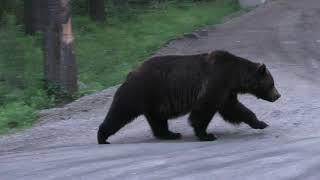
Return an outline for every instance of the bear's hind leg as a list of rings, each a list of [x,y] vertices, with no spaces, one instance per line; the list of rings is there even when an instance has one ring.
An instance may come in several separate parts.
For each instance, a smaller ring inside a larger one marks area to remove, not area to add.
[[[200,141],[212,141],[217,139],[213,133],[207,133],[206,131],[209,124],[215,113],[215,111],[205,110],[207,108],[202,109],[192,110],[189,116],[189,120],[190,124],[193,128],[196,136],[197,136]]]
[[[255,114],[241,103],[238,101],[233,101],[233,102],[228,104],[223,108],[220,110],[219,111],[219,112],[224,119],[229,122],[236,124],[243,122],[247,124],[254,129],[263,129],[267,127],[269,125],[262,121],[260,121],[258,120]]]
[[[111,107],[104,121],[100,124],[99,129],[97,135],[98,143],[101,144],[108,144],[110,143],[106,141],[108,137],[116,133],[117,132],[123,127],[130,122],[135,118],[141,114],[136,111],[132,109],[127,109],[123,108],[121,109],[117,107]]]
[[[181,138],[181,134],[179,133],[175,133],[170,131],[168,127],[168,119],[164,118],[162,118],[158,115],[145,114],[146,118],[150,126],[154,136],[159,139],[172,140]]]

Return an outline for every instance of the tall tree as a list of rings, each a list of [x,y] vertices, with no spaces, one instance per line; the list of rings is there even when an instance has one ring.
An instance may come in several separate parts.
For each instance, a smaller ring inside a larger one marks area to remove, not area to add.
[[[0,1],[0,24],[2,22],[4,13],[5,13],[5,2],[7,1]]]
[[[16,5],[15,1],[5,0],[0,0],[0,23],[6,21],[5,16],[8,14],[14,14],[14,12]]]
[[[106,17],[105,6],[105,0],[88,0],[89,8],[89,12],[91,19],[98,22],[102,22],[105,21]]]
[[[24,9],[24,20],[25,30],[26,34],[33,35],[37,30],[43,31],[45,27],[47,24],[48,18],[47,20],[48,16],[47,8],[48,4],[46,0],[25,0],[23,1]]]
[[[45,79],[49,87],[54,87],[54,93],[60,97],[64,102],[71,100],[73,95],[78,89],[77,84],[76,68],[75,57],[73,47],[73,37],[70,12],[69,0],[47,0],[48,4],[48,25],[46,28],[44,35],[44,46],[45,58],[44,69]]]
[[[34,1],[36,0],[24,0],[24,18],[25,32],[26,34],[33,35],[35,32],[35,22],[33,18],[34,16],[34,12],[36,3]]]

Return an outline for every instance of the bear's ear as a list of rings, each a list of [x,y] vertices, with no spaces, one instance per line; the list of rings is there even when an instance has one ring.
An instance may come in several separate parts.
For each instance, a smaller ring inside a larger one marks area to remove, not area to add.
[[[267,65],[263,64],[259,66],[257,72],[260,74],[265,74],[266,72],[266,66]]]

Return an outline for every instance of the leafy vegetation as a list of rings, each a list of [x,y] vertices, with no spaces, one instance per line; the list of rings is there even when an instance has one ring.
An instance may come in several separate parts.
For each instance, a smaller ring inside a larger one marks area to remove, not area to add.
[[[115,17],[109,18],[107,23],[103,25],[96,24],[89,21],[88,18],[80,17],[74,18],[77,59],[79,68],[79,75],[81,83],[81,93],[86,93],[92,91],[99,90],[103,88],[117,84],[128,72],[131,69],[146,58],[151,53],[158,48],[167,40],[185,32],[191,31],[200,26],[210,24],[219,23],[223,17],[239,9],[238,4],[222,1],[197,2],[190,1],[182,3],[182,2],[172,4],[168,3],[152,8],[144,8],[144,12],[136,11],[130,17],[124,18]]]
[[[203,25],[218,23],[227,15],[239,10],[239,5],[233,0],[199,1],[189,1],[166,1],[162,3],[150,3],[147,5],[137,5],[133,7],[126,13],[120,15],[111,10],[106,23],[102,24],[97,24],[90,21],[88,17],[77,14],[73,16],[73,22],[75,38],[75,49],[78,68],[79,84],[80,90],[79,95],[86,94],[100,90],[119,83],[132,68],[136,66],[169,39],[185,32],[189,32]],[[43,65],[43,55],[41,50],[42,40],[40,34],[33,37],[25,36],[20,26],[15,23],[14,17],[7,16],[5,24],[0,29],[0,132],[6,132],[12,128],[26,127],[31,125],[36,118],[36,110],[54,106],[55,98],[47,95],[43,87],[43,75],[42,71]]]

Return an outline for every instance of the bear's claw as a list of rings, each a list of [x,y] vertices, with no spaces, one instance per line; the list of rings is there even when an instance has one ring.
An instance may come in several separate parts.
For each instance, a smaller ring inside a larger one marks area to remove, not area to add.
[[[210,133],[207,134],[199,136],[198,137],[200,141],[213,141],[217,139],[214,134]]]
[[[269,126],[268,124],[263,121],[260,121],[251,126],[253,129],[264,129]]]
[[[98,141],[98,144],[111,144],[107,141],[105,140],[103,141]]]
[[[180,133],[169,132],[169,133],[164,135],[160,135],[156,136],[156,138],[166,140],[170,140],[181,139],[181,137],[182,137]]]

